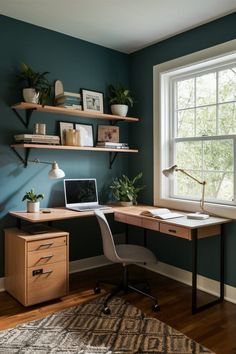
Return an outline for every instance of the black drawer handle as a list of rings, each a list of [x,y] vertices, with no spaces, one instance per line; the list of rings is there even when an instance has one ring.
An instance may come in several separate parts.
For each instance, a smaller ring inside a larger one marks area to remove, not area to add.
[[[172,233],[176,233],[176,230],[172,229],[168,229],[168,231]]]
[[[47,271],[43,271],[42,274],[45,275],[50,274],[54,271],[53,270],[49,270]]]
[[[42,259],[49,259],[53,257],[53,255],[47,255],[49,256],[44,256],[40,257],[40,261]]]

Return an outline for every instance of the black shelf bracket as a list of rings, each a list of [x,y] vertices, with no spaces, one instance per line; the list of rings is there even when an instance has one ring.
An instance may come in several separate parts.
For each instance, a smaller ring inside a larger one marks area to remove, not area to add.
[[[113,152],[109,152],[109,169],[111,169],[114,162],[118,154],[118,152],[114,152],[113,154]]]
[[[24,166],[24,168],[26,168],[28,164],[28,159],[30,151],[30,148],[25,148],[24,147],[25,155],[23,158],[19,153],[15,148],[16,147],[11,147],[11,148],[13,151],[23,164]]]
[[[18,118],[27,129],[32,115],[33,111],[35,111],[34,107],[33,109],[26,109],[25,112],[25,119],[23,119],[19,112],[14,108],[12,108],[13,111]]]

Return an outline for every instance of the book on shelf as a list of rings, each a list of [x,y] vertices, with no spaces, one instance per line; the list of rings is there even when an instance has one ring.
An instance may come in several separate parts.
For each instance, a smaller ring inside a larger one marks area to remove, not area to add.
[[[57,95],[55,95],[55,99],[64,98],[73,97],[82,99],[81,98],[81,94],[79,93],[69,92],[63,91],[63,92]]]
[[[164,208],[156,208],[152,209],[148,209],[141,212],[140,215],[157,218],[162,219],[164,220],[173,218],[184,217],[184,215],[179,213],[173,212],[168,209]]]
[[[60,138],[59,136],[49,135],[31,134],[18,134],[14,135],[15,142],[33,143],[52,144],[60,144]]]
[[[73,104],[69,104],[65,103],[67,104],[56,104],[56,106],[60,108],[60,107],[63,108],[71,109],[76,110],[82,110],[82,106],[81,105]]]
[[[81,104],[81,99],[76,97],[62,97],[60,98],[55,98],[55,103],[58,104],[64,103],[73,104]]]
[[[112,148],[125,149],[129,149],[129,147],[127,143],[123,143],[107,142],[97,142],[97,146],[99,147]]]

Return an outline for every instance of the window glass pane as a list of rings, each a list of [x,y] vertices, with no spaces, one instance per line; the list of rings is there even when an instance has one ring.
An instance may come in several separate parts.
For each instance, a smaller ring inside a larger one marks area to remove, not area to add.
[[[175,190],[174,194],[177,196],[182,197],[186,197],[194,199],[199,199],[199,202],[201,197],[202,187],[201,185],[190,178],[186,176],[180,172],[176,172],[175,185]],[[188,172],[195,177],[201,179],[200,175],[196,171],[192,171],[188,170],[187,172]]]
[[[216,73],[211,73],[209,74],[203,75],[196,78],[196,106],[213,104],[216,103]]]
[[[236,100],[236,67],[225,70],[219,71],[219,97],[219,102],[224,102],[229,101]]]
[[[230,138],[226,140],[219,140],[205,141],[203,144],[203,154],[204,166],[204,170],[209,171],[233,172],[233,142]]]
[[[194,130],[195,123],[194,125],[195,110],[191,109],[189,109],[187,110],[180,111],[176,114],[178,115],[178,119],[177,136],[180,137],[191,137],[195,136],[195,128]]]
[[[234,182],[233,173],[215,172],[208,172],[206,173],[205,174],[205,179],[207,182],[205,192],[205,197],[207,198],[216,200],[216,199],[224,201],[229,201],[227,202],[233,201],[234,195],[234,189],[233,184]]]
[[[209,107],[196,108],[196,136],[205,136],[216,135],[216,108],[217,107],[213,106]]]
[[[219,121],[218,126],[218,134],[221,135],[236,134],[236,103],[229,103],[225,104],[219,105],[219,109],[218,118]]]
[[[202,142],[197,141],[191,142],[193,141],[187,142],[177,142],[176,145],[176,158],[175,160],[178,167],[181,168],[188,170],[201,170],[202,166]]]
[[[182,109],[189,108],[194,106],[194,79],[187,79],[189,80],[185,80],[177,82],[177,109]]]

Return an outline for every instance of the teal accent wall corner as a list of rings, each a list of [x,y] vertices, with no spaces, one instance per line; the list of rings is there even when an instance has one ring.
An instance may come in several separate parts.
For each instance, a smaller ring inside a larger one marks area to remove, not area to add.
[[[136,115],[141,117],[140,123],[129,128],[129,138],[130,144],[137,146],[140,150],[139,154],[130,160],[129,172],[132,176],[141,171],[143,172],[143,183],[147,186],[141,193],[140,200],[144,203],[153,204],[153,97],[153,67],[161,63],[229,41],[236,38],[236,13],[227,16],[180,34],[131,54],[131,77],[132,87],[136,95]],[[148,237],[149,245],[154,250],[161,261],[187,270],[191,270],[191,245],[188,241],[175,239],[168,236],[150,232]],[[215,279],[219,279],[219,269],[217,268],[218,246],[219,242],[216,237],[200,242],[199,263],[200,274]],[[236,248],[236,241],[235,237],[236,229],[236,222],[226,226],[226,283],[236,287],[236,268],[233,254]]]

